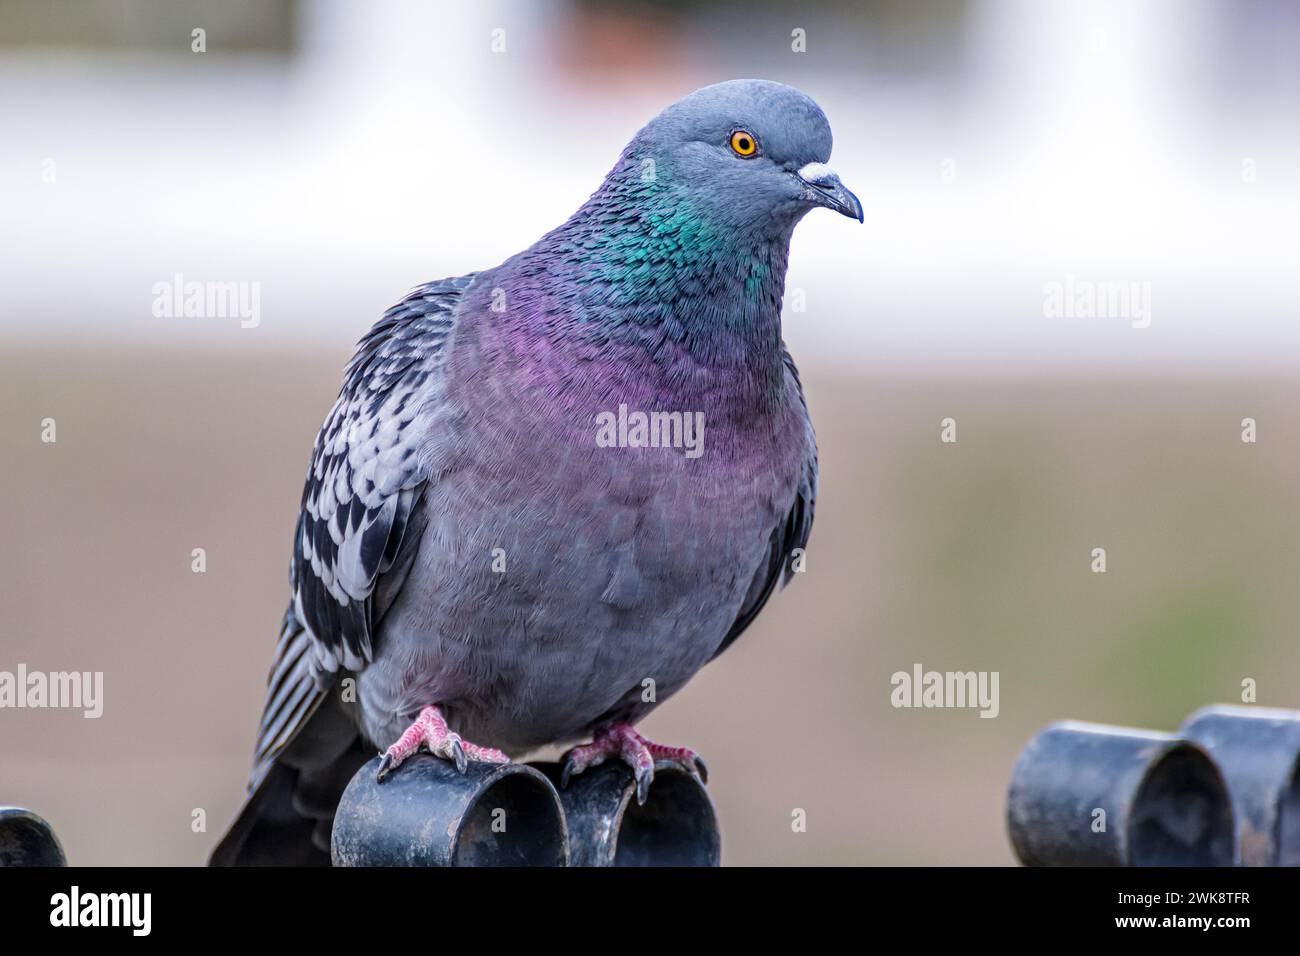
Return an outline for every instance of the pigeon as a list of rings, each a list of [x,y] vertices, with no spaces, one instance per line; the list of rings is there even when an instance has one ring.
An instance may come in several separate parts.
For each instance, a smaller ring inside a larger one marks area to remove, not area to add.
[[[419,285],[360,340],[312,453],[293,542],[290,603],[277,643],[245,804],[209,862],[327,864],[332,816],[347,780],[380,748],[382,781],[419,749],[456,763],[508,761],[549,745],[568,746],[561,783],[610,758],[628,763],[644,803],[657,761],[668,760],[705,779],[705,764],[694,750],[649,741],[634,726],[745,632],[779,584],[790,581],[810,535],[818,484],[817,445],[797,369],[782,339],[781,314],[791,232],[806,213],[821,206],[863,222],[863,206],[829,166],[832,130],[815,100],[788,85],[762,80],[734,80],[702,88],[666,108],[635,135],[597,190],[567,221],[494,269]]]

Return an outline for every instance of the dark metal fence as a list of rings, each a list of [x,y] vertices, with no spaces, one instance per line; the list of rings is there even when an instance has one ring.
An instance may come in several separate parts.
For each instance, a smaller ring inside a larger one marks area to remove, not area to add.
[[[1066,721],[1046,727],[1025,746],[1014,769],[1007,802],[1007,826],[1016,855],[1025,865],[1246,866],[1300,865],[1300,712],[1217,704],[1195,712],[1175,734]]]
[[[1195,712],[1175,734],[1069,721],[1051,725],[1030,739],[1015,765],[1007,799],[1007,824],[1013,849],[1024,865],[1205,866],[1300,866],[1300,712],[1219,704]],[[666,762],[659,764],[645,805],[637,804],[631,770],[617,761],[593,767],[560,789],[557,764],[473,764],[463,776],[445,761],[418,754],[380,785],[375,780],[378,758],[363,766],[349,783],[336,810],[331,855],[335,866],[655,866],[718,866],[721,840],[713,804],[699,779]],[[0,866],[65,866],[65,854],[49,824],[22,808],[0,807]]]
[[[637,803],[631,770],[620,762],[602,764],[572,778],[566,788],[558,788],[559,764],[471,764],[463,775],[449,762],[419,753],[381,783],[376,783],[377,757],[361,767],[346,787],[335,813],[330,853],[335,866],[717,866],[720,862],[720,835],[713,805],[701,781],[671,763],[659,763],[644,806]],[[49,824],[27,810],[0,808],[0,866],[59,866],[67,863]]]

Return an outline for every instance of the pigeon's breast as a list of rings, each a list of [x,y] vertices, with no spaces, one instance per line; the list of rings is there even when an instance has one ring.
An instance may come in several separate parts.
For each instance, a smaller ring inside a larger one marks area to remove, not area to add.
[[[443,417],[444,468],[425,488],[429,518],[416,565],[383,624],[378,659],[361,677],[368,731],[382,739],[400,730],[405,715],[426,703],[442,703],[467,739],[516,751],[582,737],[598,720],[636,718],[677,690],[712,657],[734,621],[768,550],[772,531],[784,521],[805,463],[803,408],[795,401],[747,422],[634,396],[631,389],[579,401],[552,402],[543,382],[536,393],[484,388],[456,397],[460,409]]]

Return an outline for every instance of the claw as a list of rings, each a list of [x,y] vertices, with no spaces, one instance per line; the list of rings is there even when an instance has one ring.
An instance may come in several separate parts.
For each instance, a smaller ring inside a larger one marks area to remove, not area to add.
[[[634,773],[636,784],[636,793],[638,806],[644,806],[648,798],[650,787],[654,778],[654,771],[652,765],[648,767],[638,767]]]
[[[703,759],[697,754],[694,759],[696,774],[699,778],[701,783],[707,784],[708,780],[708,769]]]
[[[459,738],[454,737],[449,740],[449,748],[451,752],[451,758],[454,762],[459,773],[466,774],[468,767],[468,761]]]
[[[377,783],[382,783],[394,768],[394,757],[392,753],[386,752],[382,756],[382,760],[377,772],[376,779]]]

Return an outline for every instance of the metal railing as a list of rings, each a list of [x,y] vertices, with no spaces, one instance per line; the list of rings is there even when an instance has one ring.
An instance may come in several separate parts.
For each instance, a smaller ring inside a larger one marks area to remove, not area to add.
[[[1012,845],[1022,863],[1034,866],[1089,865],[1142,866],[1261,866],[1300,865],[1300,712],[1217,704],[1194,712],[1175,734],[1069,721],[1050,725],[1029,741],[1016,763],[1007,798],[1007,823]]]
[[[1300,866],[1300,712],[1218,704],[1193,713],[1175,734],[1070,721],[1049,725],[1028,742],[1015,765],[1007,799],[1006,823],[1016,856],[1026,865],[1205,866]],[[591,768],[560,790],[558,764],[471,764],[466,774],[429,755],[416,755],[382,784],[375,782],[378,757],[361,767],[344,792],[335,814],[331,850],[335,866],[650,866],[657,865],[718,866],[721,840],[714,806],[700,780],[669,763],[659,763],[646,805],[637,805],[631,770],[617,761]],[[0,866],[63,866],[67,859],[50,825],[29,810],[0,806]]]
[[[701,781],[671,763],[659,762],[645,805],[637,804],[632,771],[619,761],[590,768],[559,789],[559,764],[504,764],[470,763],[465,775],[445,760],[418,753],[382,783],[376,783],[378,756],[361,767],[348,784],[335,812],[330,855],[335,866],[719,866],[720,836],[714,807]],[[15,808],[0,808],[0,866],[63,866],[67,861],[50,825],[32,812]]]

